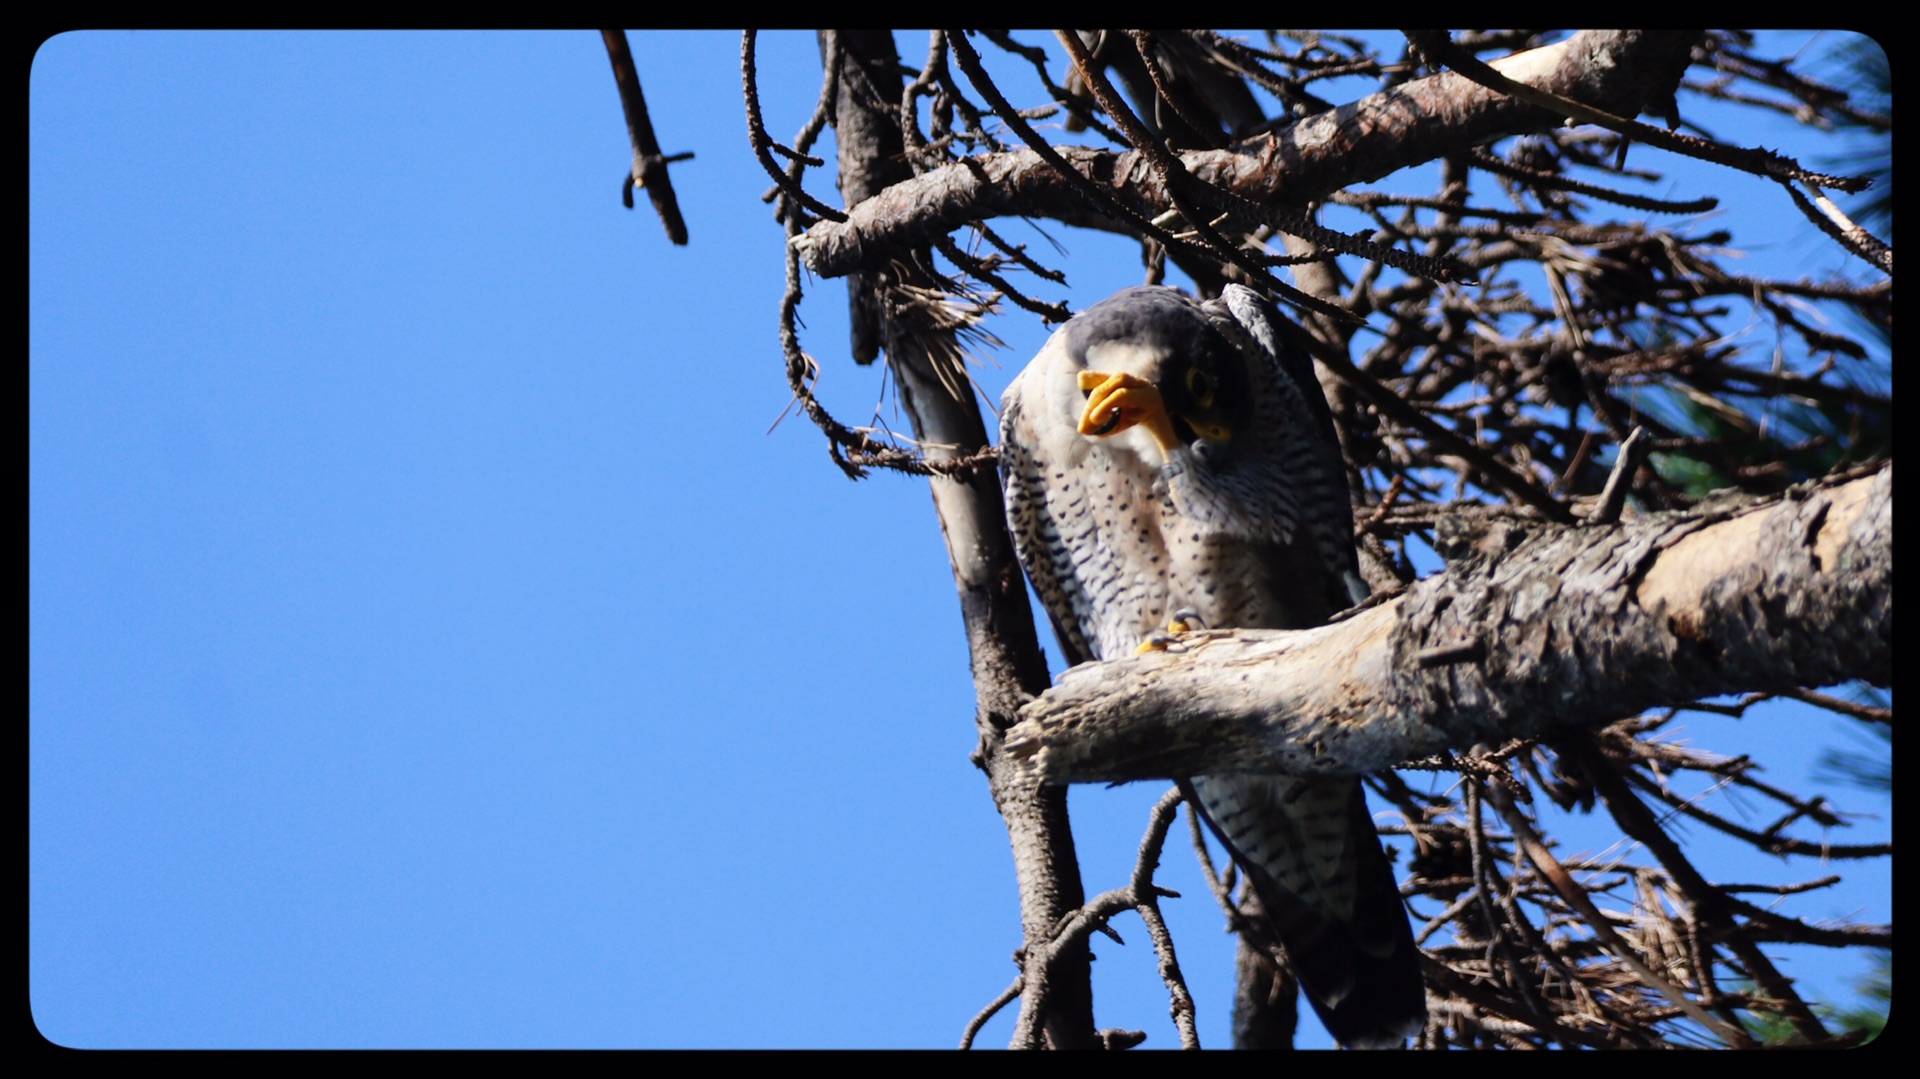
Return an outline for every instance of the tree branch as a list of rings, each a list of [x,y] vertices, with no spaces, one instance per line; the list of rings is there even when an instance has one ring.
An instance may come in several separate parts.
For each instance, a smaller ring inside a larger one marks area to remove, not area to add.
[[[684,247],[688,242],[688,232],[669,178],[667,165],[671,162],[692,159],[691,152],[663,156],[656,138],[624,30],[602,30],[603,39],[608,51],[620,95],[633,153],[632,169],[623,184],[623,202],[628,209],[633,208],[632,189],[637,185],[645,190],[672,243]]]
[[[1284,200],[1292,206],[1471,145],[1552,126],[1562,118],[1450,72],[1398,86],[1225,149],[1178,154],[1188,173],[1253,201]],[[1086,227],[1113,230],[1121,224],[1084,196],[1084,183],[1100,184],[1140,216],[1151,220],[1173,204],[1162,179],[1143,152],[1054,147],[1077,176],[1064,177],[1035,150],[979,155],[900,183],[849,210],[846,222],[818,222],[806,232],[801,252],[810,270],[827,278],[886,263],[894,250],[928,242],[970,221],[1006,215],[1040,216]],[[1691,40],[1686,34],[1585,31],[1560,44],[1516,54],[1499,63],[1502,70],[1559,96],[1630,115],[1647,100],[1672,89],[1672,79],[1659,88],[1655,75],[1684,62]]]
[[[975,759],[986,773],[1012,845],[1027,950],[1040,947],[1063,916],[1082,906],[1083,895],[1063,789],[1037,784],[1003,752],[1002,737],[1020,705],[1046,684],[1046,669],[1010,536],[998,476],[988,470],[934,477],[929,481],[959,596],[977,694],[980,747]],[[989,444],[978,403],[963,379],[957,387],[940,377],[941,356],[953,352],[952,329],[921,324],[909,312],[880,305],[874,311],[901,404],[930,463],[977,453]],[[894,157],[903,143],[889,105],[901,96],[897,55],[889,32],[823,31],[823,58],[839,64],[840,84],[880,78],[879,97],[844,94],[836,99],[836,132],[842,188],[850,200],[863,197],[867,186],[905,183],[906,166]],[[1025,968],[1015,1046],[1077,1048],[1095,1044],[1088,953],[1083,941],[1060,945],[1049,962]],[[910,256],[903,267],[876,276],[869,288],[899,287],[892,279],[920,264]]]
[[[1714,498],[1689,511],[1653,514],[1613,527],[1511,529],[1487,535],[1445,572],[1418,583],[1398,598],[1328,626],[1302,631],[1204,631],[1180,636],[1169,651],[1074,668],[1026,709],[1007,746],[1052,782],[1110,782],[1226,771],[1334,774],[1373,771],[1446,749],[1595,727],[1646,708],[1748,690],[1783,691],[1859,678],[1883,687],[1891,682],[1891,464],[1867,476],[1800,487],[1774,499]]]

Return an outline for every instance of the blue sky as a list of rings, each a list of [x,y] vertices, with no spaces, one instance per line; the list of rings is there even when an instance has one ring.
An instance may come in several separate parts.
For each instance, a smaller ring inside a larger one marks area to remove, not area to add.
[[[618,202],[630,150],[598,34],[94,33],[55,37],[35,56],[30,97],[30,992],[35,1021],[50,1040],[79,1047],[945,1046],[1012,977],[1019,922],[1005,834],[973,766],[973,695],[952,581],[924,482],[891,474],[848,483],[802,417],[767,431],[789,402],[776,335],[782,242],[744,136],[736,33],[634,33],[631,42],[663,149],[699,155],[673,170],[693,245],[671,248],[649,209]],[[1165,858],[1173,924],[1209,1045],[1226,1044],[1230,941],[1183,844]],[[1127,947],[1096,942],[1099,1021],[1175,1042],[1143,932],[1122,920]],[[1073,793],[1088,890],[1122,881],[1158,784]],[[878,373],[845,360],[844,286],[815,280],[802,314],[828,406],[861,423],[881,400]],[[1840,731],[1807,709],[1781,709],[1741,723],[1699,715],[1688,734],[1725,751],[1786,752],[1770,776],[1789,784]],[[812,109],[819,65],[811,34],[768,33],[760,48],[770,130],[789,138]],[[1838,262],[1775,192],[1714,173],[1712,193],[1760,207],[1762,254],[1816,275]],[[1135,247],[1059,228],[1077,308],[1140,279]],[[992,326],[1008,345],[979,376],[994,399],[1048,331],[1017,310]],[[1800,909],[1891,919],[1884,874]],[[1854,966],[1808,961],[1792,971],[1839,997]],[[1884,818],[1834,838],[1855,843],[1886,832]],[[917,64],[924,38],[902,33],[902,52]],[[982,1041],[1005,1044],[1004,1015]]]

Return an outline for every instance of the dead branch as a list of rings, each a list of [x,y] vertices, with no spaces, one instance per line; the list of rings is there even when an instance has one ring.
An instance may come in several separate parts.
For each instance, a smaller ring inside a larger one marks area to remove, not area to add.
[[[683,247],[689,242],[686,224],[677,203],[668,172],[667,164],[694,158],[691,152],[663,155],[657,141],[624,30],[603,30],[602,34],[612,65],[633,150],[631,171],[622,184],[623,205],[633,209],[632,189],[637,186],[645,190],[672,243]]]
[[[1283,199],[1296,205],[1470,145],[1554,125],[1561,118],[1452,73],[1404,84],[1223,150],[1188,151],[1177,156],[1190,174],[1254,202]],[[1084,183],[1098,184],[1140,218],[1152,219],[1174,204],[1148,153],[1052,147],[1076,175],[1068,178],[1034,150],[980,155],[924,174],[849,209],[846,221],[823,221],[808,229],[802,250],[808,269],[827,278],[883,263],[898,249],[921,244],[974,220],[1017,214],[1110,230],[1121,226],[1082,191]],[[1632,114],[1655,91],[1655,74],[1684,62],[1691,41],[1685,34],[1586,32],[1561,43],[1516,55],[1500,65],[1532,85],[1590,104]],[[970,54],[953,38],[956,55]]]
[[[1001,740],[1017,708],[1045,682],[1046,672],[1023,582],[1007,569],[1016,564],[997,475],[977,472],[930,476],[930,485],[960,599],[976,690],[977,757],[1009,833],[1021,897],[1023,931],[1029,949],[1039,948],[1062,917],[1079,906],[1083,895],[1063,791],[1033,783],[1005,754]],[[985,423],[972,391],[940,376],[957,350],[954,326],[930,325],[898,306],[882,305],[876,319],[901,403],[928,458],[934,461],[976,454],[988,445]],[[893,107],[903,91],[890,33],[828,30],[823,43],[830,78],[843,85],[857,79],[879,80],[875,100],[843,94],[836,99],[835,120],[842,181],[852,198],[874,187],[905,181],[906,166],[895,157],[902,143]],[[1024,1047],[1080,1048],[1096,1044],[1088,970],[1090,956],[1083,940],[1054,946],[1047,962],[1024,972],[1021,1017],[1014,1044]],[[926,283],[891,272],[874,286],[893,293]]]
[[[1748,690],[1780,691],[1858,678],[1885,686],[1891,679],[1891,465],[1871,475],[1763,501],[1727,500],[1690,511],[1653,514],[1613,527],[1540,527],[1501,538],[1491,554],[1477,551],[1387,603],[1325,627],[1302,631],[1205,631],[1182,635],[1169,651],[1076,667],[1023,711],[1007,745],[1054,782],[1110,782],[1235,770],[1320,774],[1368,772],[1443,750],[1590,728],[1644,708]]]

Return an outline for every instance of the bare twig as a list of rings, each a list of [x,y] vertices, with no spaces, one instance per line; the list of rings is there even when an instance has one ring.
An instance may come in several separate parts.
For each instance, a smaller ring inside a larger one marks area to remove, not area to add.
[[[1850,192],[1862,191],[1872,182],[1864,178],[1848,178],[1813,172],[1781,155],[1766,150],[1731,147],[1708,140],[1662,130],[1506,77],[1452,43],[1444,31],[1407,31],[1407,36],[1425,53],[1480,84],[1534,104],[1560,116],[1595,124],[1631,137],[1640,142],[1769,178],[1810,183]]]
[[[829,221],[845,221],[847,215],[812,198],[773,161],[772,154],[777,145],[766,132],[760,111],[755,55],[756,31],[749,29],[742,33],[742,79],[747,111],[750,142],[760,163],[784,194],[819,217]],[[797,162],[811,160],[799,151],[784,151]],[[831,101],[830,89],[823,97],[823,101]],[[829,65],[828,78],[832,77],[833,66]]]
[[[1808,194],[1803,194],[1793,181],[1782,178],[1781,183],[1802,213],[1824,232],[1840,243],[1848,251],[1889,275],[1893,273],[1893,255],[1891,247],[1854,223],[1813,184],[1807,182]]]
[[[1627,942],[1620,938],[1608,919],[1595,907],[1585,891],[1560,864],[1526,819],[1497,788],[1493,788],[1492,799],[1528,858],[1567,903],[1581,914],[1586,924],[1609,948],[1619,960],[1633,970],[1643,983],[1659,992],[1696,1022],[1719,1037],[1729,1046],[1739,1048],[1752,1046],[1752,1041],[1744,1031],[1707,1012],[1666,978],[1646,965]]]
[[[1811,690],[1792,690],[1783,695],[1858,719],[1888,725],[1892,724],[1892,709],[1867,705]]]
[[[1024,983],[1024,976],[1017,976],[1009,986],[970,1020],[965,1029],[958,1048],[962,1050],[970,1049],[975,1038],[987,1022],[1007,1005],[1020,998]]]
[[[673,244],[685,246],[688,242],[688,233],[669,178],[667,166],[670,162],[692,159],[691,152],[662,156],[653,128],[624,30],[603,30],[602,34],[612,65],[633,150],[631,172],[623,183],[623,201],[628,210],[633,207],[632,191],[635,185],[645,189]]]
[[[1627,495],[1633,484],[1633,478],[1647,454],[1649,439],[1643,427],[1635,427],[1618,449],[1617,459],[1599,501],[1588,518],[1590,523],[1612,523],[1619,520]]]

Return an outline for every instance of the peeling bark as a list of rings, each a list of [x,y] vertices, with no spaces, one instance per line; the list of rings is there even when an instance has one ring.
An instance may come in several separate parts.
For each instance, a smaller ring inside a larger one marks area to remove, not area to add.
[[[1404,595],[1327,626],[1301,631],[1205,631],[1184,635],[1166,652],[1076,667],[1022,712],[1007,746],[1051,782],[1113,782],[1221,771],[1339,774],[1382,770],[1412,757],[1601,725],[1650,707],[1745,691],[1782,692],[1859,678],[1881,687],[1891,684],[1891,464],[1866,477],[1799,487],[1776,499],[1713,499],[1690,511],[1652,514],[1612,526],[1518,528],[1487,538],[1443,573],[1414,584]]]

